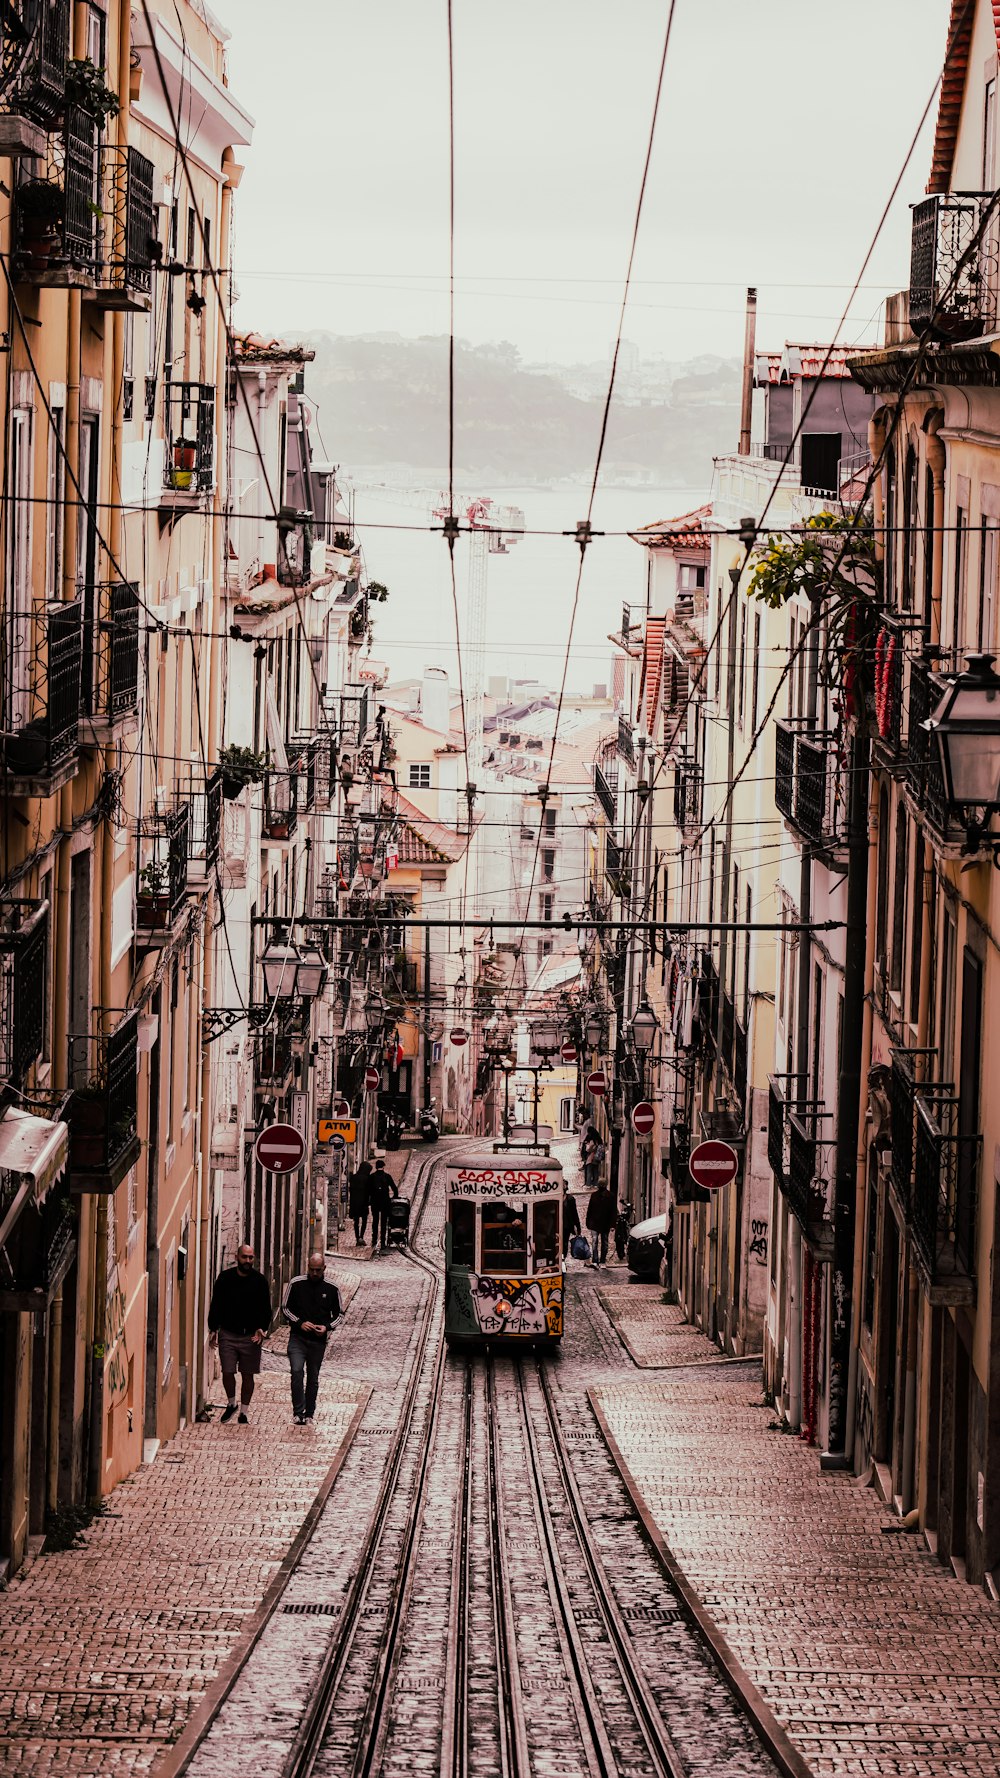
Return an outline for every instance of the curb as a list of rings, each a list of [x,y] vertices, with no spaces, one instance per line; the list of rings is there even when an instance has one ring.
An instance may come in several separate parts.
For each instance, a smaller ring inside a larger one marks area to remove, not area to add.
[[[328,1470],[293,1540],[260,1603],[250,1617],[248,1625],[199,1703],[178,1739],[154,1764],[151,1770],[153,1778],[181,1778],[212,1724],[217,1713],[231,1691],[275,1610],[310,1538],[347,1457],[373,1392],[373,1386],[363,1386],[358,1396],[356,1408]]]
[[[815,1772],[798,1750],[735,1655],[731,1647],[681,1568],[652,1516],[642,1492],[607,1422],[595,1388],[587,1388],[587,1397],[603,1437],[620,1473],[645,1533],[689,1617],[704,1637],[726,1683],[741,1707],[752,1721],[759,1738],[785,1778],[816,1778]]]

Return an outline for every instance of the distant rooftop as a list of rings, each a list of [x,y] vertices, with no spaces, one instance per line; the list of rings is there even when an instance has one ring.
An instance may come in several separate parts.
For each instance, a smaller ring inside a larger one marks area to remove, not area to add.
[[[857,358],[864,350],[846,345],[810,344],[788,342],[780,352],[757,353],[755,361],[755,381],[758,387],[793,382],[796,378],[813,379],[820,377],[850,379],[849,358]]]
[[[269,338],[255,332],[233,335],[233,357],[242,362],[288,362],[303,363],[312,362],[316,356],[314,350],[301,343],[285,342],[275,337]]]
[[[647,547],[674,550],[688,550],[708,547],[709,541],[707,526],[712,516],[713,509],[711,504],[706,504],[676,518],[658,521],[629,533],[631,538]]]

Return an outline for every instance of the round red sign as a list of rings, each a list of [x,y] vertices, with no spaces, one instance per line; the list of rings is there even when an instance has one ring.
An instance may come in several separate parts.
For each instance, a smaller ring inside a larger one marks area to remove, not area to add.
[[[332,1116],[334,1120],[339,1121],[350,1119],[351,1115],[350,1103],[342,1096],[335,1096],[332,1105]]]
[[[653,1105],[649,1102],[643,1100],[634,1106],[631,1113],[631,1122],[636,1133],[641,1136],[648,1136],[652,1131],[655,1120],[655,1113]]]
[[[603,1070],[596,1070],[589,1075],[586,1083],[588,1092],[595,1097],[601,1097],[606,1093],[607,1087],[606,1077]]]
[[[699,1144],[692,1150],[688,1163],[689,1176],[693,1182],[704,1189],[716,1189],[726,1186],[734,1180],[738,1172],[739,1162],[737,1153],[728,1143],[715,1139],[710,1139]]]
[[[302,1162],[305,1150],[304,1139],[298,1131],[288,1124],[276,1123],[266,1127],[258,1136],[255,1145],[255,1154],[259,1163],[265,1170],[277,1174],[284,1174],[294,1171]]]
[[[453,1029],[450,1035],[452,1044],[458,1047],[464,1046],[468,1041],[468,1033],[465,1028],[460,1027]]]
[[[364,1084],[367,1091],[376,1091],[380,1084],[380,1072],[375,1066],[368,1066],[365,1071],[364,1078]]]
[[[577,1048],[572,1042],[568,1041],[562,1045],[560,1053],[563,1063],[568,1065],[576,1062],[577,1058]]]

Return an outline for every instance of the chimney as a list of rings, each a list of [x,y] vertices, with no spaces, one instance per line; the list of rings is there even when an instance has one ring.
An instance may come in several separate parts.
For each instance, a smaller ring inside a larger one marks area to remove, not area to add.
[[[751,448],[752,408],[754,372],[757,293],[755,287],[749,287],[747,291],[740,427],[739,455],[749,456]]]

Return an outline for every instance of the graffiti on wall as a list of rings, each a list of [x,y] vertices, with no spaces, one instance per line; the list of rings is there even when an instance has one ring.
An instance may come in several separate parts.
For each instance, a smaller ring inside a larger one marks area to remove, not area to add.
[[[563,1291],[561,1275],[505,1279],[484,1274],[451,1272],[448,1279],[447,1326],[451,1332],[511,1337],[558,1336],[562,1333],[563,1309]]]
[[[749,1247],[749,1254],[755,1257],[758,1265],[765,1266],[767,1261],[768,1241],[768,1224],[766,1219],[751,1221],[751,1239]]]

